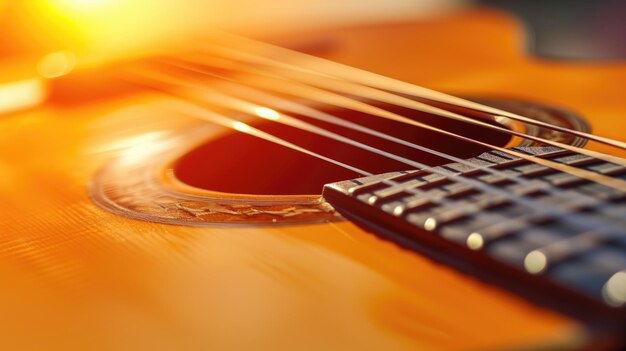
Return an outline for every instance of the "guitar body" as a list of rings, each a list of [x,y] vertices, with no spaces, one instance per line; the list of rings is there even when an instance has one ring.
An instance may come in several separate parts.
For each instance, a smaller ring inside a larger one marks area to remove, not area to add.
[[[150,146],[164,136],[208,127],[201,121],[168,111],[161,96],[147,90],[80,100],[65,96],[41,107],[0,118],[0,228],[0,275],[4,286],[0,290],[0,335],[7,349],[188,350],[300,349],[305,350],[376,350],[557,348],[603,347],[611,344],[578,321],[379,238],[336,216],[312,221],[273,223],[247,223],[242,213],[235,223],[181,225],[129,218],[95,203],[89,190],[98,173],[130,150],[141,150],[134,162],[152,162]],[[427,87],[464,96],[513,99],[558,106],[584,117],[595,134],[620,139],[625,128],[626,105],[620,83],[626,80],[626,64],[544,61],[522,54],[523,31],[511,17],[489,10],[475,9],[428,21],[323,31],[273,40],[326,58]],[[170,179],[168,185],[203,197],[203,192]],[[207,130],[202,143],[224,136],[222,132]],[[296,198],[286,196],[277,198],[286,203]],[[198,146],[185,144],[183,150]]]

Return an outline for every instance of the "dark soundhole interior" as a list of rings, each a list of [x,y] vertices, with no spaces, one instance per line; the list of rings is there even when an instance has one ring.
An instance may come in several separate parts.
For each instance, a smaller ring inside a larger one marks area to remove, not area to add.
[[[358,177],[359,174],[325,161],[252,136],[233,131],[200,146],[180,158],[175,164],[174,171],[177,178],[188,185],[204,189],[229,193],[271,195],[320,194],[324,184]],[[415,167],[339,142],[277,123],[259,119],[253,126],[312,151],[375,174],[394,171],[415,169]],[[382,119],[362,113],[341,109],[327,109],[327,113],[408,141],[461,158],[470,158],[488,150],[476,145],[424,129]],[[291,113],[290,115],[360,142],[412,160],[431,165],[443,165],[451,161],[379,138]],[[499,146],[505,145],[509,140],[509,135],[482,128],[411,110],[379,104],[378,106],[405,116],[451,132]]]

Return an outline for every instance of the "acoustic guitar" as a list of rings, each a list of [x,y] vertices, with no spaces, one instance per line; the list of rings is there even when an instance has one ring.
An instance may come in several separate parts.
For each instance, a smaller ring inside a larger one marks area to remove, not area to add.
[[[562,62],[529,57],[521,49],[522,29],[512,16],[491,9],[470,7],[438,17],[416,21],[315,30],[257,40],[213,30],[165,52],[79,68],[72,52],[56,51],[32,65],[39,77],[12,81],[2,86],[0,129],[0,275],[0,334],[5,350],[418,350],[613,349],[623,344],[626,290],[626,170],[624,132],[626,65],[618,62]]]

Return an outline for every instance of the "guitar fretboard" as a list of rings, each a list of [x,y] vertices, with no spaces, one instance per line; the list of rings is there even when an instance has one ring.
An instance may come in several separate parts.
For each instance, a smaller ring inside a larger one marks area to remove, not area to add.
[[[553,296],[569,295],[595,304],[599,303],[614,307],[626,304],[626,193],[619,190],[496,151],[491,151],[469,160],[471,165],[458,163],[441,166],[435,169],[486,185],[498,191],[486,191],[470,184],[454,180],[448,176],[422,170],[392,173],[329,184],[324,188],[324,197],[343,215],[385,236],[409,246],[414,244],[451,255],[470,265],[476,265],[501,275],[512,272],[551,291]],[[552,147],[515,148],[516,151],[612,177],[626,179],[626,167]]]

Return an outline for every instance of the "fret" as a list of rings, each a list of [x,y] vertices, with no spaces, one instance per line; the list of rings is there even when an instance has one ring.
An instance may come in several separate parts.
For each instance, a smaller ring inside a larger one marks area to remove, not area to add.
[[[422,185],[428,184],[428,182],[420,178],[414,179],[394,185],[388,187],[381,190],[376,191],[372,194],[382,199],[388,198],[403,193],[408,194],[409,189],[414,189]]]
[[[506,188],[513,194],[519,196],[535,196],[541,194],[543,194],[545,190],[550,187],[545,183],[540,181],[532,181],[525,184],[514,184]]]
[[[324,196],[339,212],[385,227],[408,240],[423,244],[433,239],[473,254],[485,257],[485,269],[491,270],[495,264],[568,288],[574,296],[587,296],[593,303],[613,305],[603,294],[604,287],[617,272],[623,271],[626,278],[626,194],[612,188],[493,150],[467,161],[474,165],[496,169],[503,174],[492,174],[488,170],[473,168],[457,162],[438,169],[471,179],[507,192],[511,197],[484,191],[469,184],[435,173],[420,171],[391,173],[381,176],[363,178],[357,182],[341,182],[325,186]],[[517,151],[607,175],[626,178],[626,168],[586,156],[551,147],[539,148],[516,148]],[[544,213],[515,201],[515,197],[523,197],[540,208],[553,208],[556,212]],[[581,223],[607,223],[603,228],[580,227]],[[573,215],[579,220],[571,221]]]
[[[536,200],[538,202],[555,206],[555,207],[560,206],[568,210],[573,211],[579,211],[585,209],[589,209],[606,204],[606,202],[601,199],[596,198],[591,196],[570,190],[564,190],[561,192],[561,196],[550,195],[541,197]],[[569,195],[566,203],[563,203],[563,195]]]
[[[602,185],[593,183],[589,183],[580,186],[576,188],[576,190],[587,195],[595,197],[606,202],[620,201],[626,199],[626,193],[617,192],[612,189]]]
[[[519,158],[504,153],[496,150],[492,150],[494,151],[488,151],[481,155],[482,158],[489,159],[493,160],[495,164],[504,164],[508,162],[513,161],[519,160]]]
[[[486,183],[493,185],[497,185],[508,184],[512,183],[512,181],[503,176],[495,174],[488,174],[476,178]],[[515,176],[515,172],[506,172],[507,174]]]
[[[463,173],[466,175],[470,175],[470,174],[478,172],[479,173],[483,173],[483,171],[475,168],[466,164],[460,163],[453,163],[443,166],[441,166],[452,172],[457,173]]]
[[[485,242],[490,242],[515,233],[527,227],[534,221],[541,222],[546,220],[546,218],[539,214],[525,215],[520,211],[516,217],[506,220],[493,223],[487,226],[473,229],[473,232],[482,236]]]
[[[572,154],[574,155],[569,155],[557,157],[548,158],[556,162],[573,166],[577,166],[588,165],[586,164],[601,162],[596,159],[588,156],[577,154]]]
[[[495,195],[489,194],[481,193],[472,197],[471,199],[476,205],[485,210],[493,209],[511,204],[508,199],[500,195]]]
[[[426,209],[437,205],[437,201],[443,199],[448,195],[445,191],[438,189],[434,189],[424,192],[424,194],[408,196],[400,201],[396,201],[382,206],[383,210],[394,215],[395,216],[400,217],[405,215],[409,212]]]
[[[442,187],[442,191],[443,190],[448,193],[448,197],[453,198],[464,196],[474,193],[479,192],[472,186],[467,184],[461,183],[451,183],[453,184],[446,185]]]
[[[587,252],[583,255],[584,258],[591,261],[595,264],[613,273],[626,269],[626,255],[624,255],[624,251],[613,247],[606,246],[595,250],[591,250]]]
[[[357,195],[364,192],[375,188],[379,188],[385,186],[383,181],[388,180],[388,175],[384,173],[384,175],[369,177],[366,179],[360,179],[342,182],[342,186],[349,186],[347,191],[352,195]],[[404,173],[397,172],[397,175],[400,176],[404,175]],[[349,185],[346,183],[350,183]]]
[[[586,168],[588,169],[598,173],[608,175],[620,175],[626,173],[626,167],[625,167],[610,163],[599,163],[601,164],[596,164]]]
[[[588,261],[582,260],[574,260],[566,264],[558,265],[545,275],[560,285],[569,287],[579,293],[582,293],[592,298],[604,301],[602,294],[603,288],[613,274],[613,273]]]
[[[465,218],[468,218],[475,210],[472,203],[468,201],[462,201],[433,208],[432,210],[425,212],[421,212],[418,214],[409,214],[407,220],[415,224],[424,223],[430,218],[434,226],[443,225]]]
[[[398,205],[402,207],[402,211],[394,209],[394,214],[397,216],[401,215],[409,211],[424,209],[430,206],[436,205],[430,200],[434,198],[439,198],[445,196],[445,193],[439,190],[432,190],[428,196],[420,196],[418,195],[405,199],[404,202]],[[433,195],[433,193],[438,193],[438,195]]]
[[[376,197],[378,201],[388,201],[388,199],[397,197],[401,195],[407,196],[410,193],[407,193],[407,188],[400,185],[397,186],[393,186],[381,189],[373,192],[372,195]]]
[[[438,174],[430,174],[428,175],[423,177],[423,180],[427,182],[429,184],[427,185],[435,186],[438,184],[443,184],[441,183],[449,182],[448,177]]]
[[[483,252],[484,252],[499,263],[504,264],[518,270],[524,270],[524,261],[528,252],[532,251],[532,246],[522,240],[516,236],[511,235],[505,239],[497,241],[496,243],[485,245]]]
[[[570,174],[560,173],[555,173],[557,174],[552,174],[542,178],[548,181],[553,185],[559,187],[570,187],[588,182],[584,179],[582,179]]]
[[[539,270],[543,270],[549,266],[560,263],[566,260],[583,254],[608,243],[615,236],[600,232],[594,231],[590,231],[560,240],[534,250],[527,255],[532,258],[534,254],[542,256],[541,260],[545,262]]]
[[[555,226],[547,226],[545,227],[534,227],[530,230],[527,226],[523,231],[518,234],[519,237],[523,238],[524,242],[530,246],[532,246],[534,250],[539,247],[549,245],[567,238],[570,234],[565,232],[561,230]],[[526,252],[527,255],[530,251]]]
[[[526,177],[537,176],[545,174],[554,172],[554,170],[548,167],[536,164],[527,164],[517,167],[515,167],[514,170],[522,175]]]

